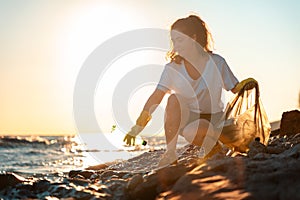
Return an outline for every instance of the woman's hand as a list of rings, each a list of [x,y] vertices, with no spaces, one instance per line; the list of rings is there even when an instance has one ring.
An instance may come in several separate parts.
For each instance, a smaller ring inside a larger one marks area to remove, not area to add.
[[[151,116],[149,112],[144,110],[143,110],[140,115],[136,122],[136,125],[131,128],[131,129],[126,135],[123,140],[127,145],[131,146],[131,143],[134,147],[135,143],[135,138],[144,128],[151,119]]]
[[[150,110],[154,111],[163,98],[165,94],[165,92],[161,90],[157,89],[156,89],[149,98],[146,103],[143,110],[140,115],[136,122],[136,125],[132,127],[130,131],[127,133],[123,140],[127,145],[132,146],[130,145],[135,145],[135,138],[144,128],[151,119],[151,115]]]
[[[138,134],[144,129],[144,127],[137,125],[136,125],[132,127],[130,131],[126,134],[123,140],[126,144],[126,145],[130,146],[133,145],[134,147],[135,143],[135,139]]]
[[[250,90],[254,88],[258,83],[255,79],[251,78],[248,78],[238,83],[232,90],[233,94],[234,93],[240,92],[243,88],[246,90]]]

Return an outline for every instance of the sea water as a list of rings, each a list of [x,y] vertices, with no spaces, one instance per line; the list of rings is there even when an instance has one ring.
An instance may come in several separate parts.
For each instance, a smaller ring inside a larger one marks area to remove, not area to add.
[[[143,139],[147,140],[148,144],[145,146],[141,145],[142,139],[137,139],[137,145],[132,147],[125,146],[123,140],[124,135],[113,132],[114,133],[84,133],[72,136],[0,136],[0,171],[13,172],[19,174],[35,176],[41,175],[62,174],[74,169],[82,169],[86,167],[103,163],[119,160],[125,160],[139,155],[145,152],[165,148],[165,140],[163,136],[148,137]],[[187,144],[184,139],[179,138],[178,147],[183,146]]]

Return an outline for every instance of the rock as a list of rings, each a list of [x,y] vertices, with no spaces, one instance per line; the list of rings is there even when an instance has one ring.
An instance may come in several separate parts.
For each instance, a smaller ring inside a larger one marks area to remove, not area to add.
[[[111,176],[112,176],[116,173],[112,170],[108,170],[103,172],[100,174],[100,179],[102,180],[106,180],[111,178]]]
[[[46,180],[40,180],[38,181],[33,183],[33,190],[38,191],[47,191],[49,188],[51,184],[50,181]]]
[[[0,189],[2,189],[9,186],[14,186],[25,181],[26,181],[26,179],[14,173],[6,172],[2,174],[0,174]]]
[[[294,146],[291,148],[287,150],[282,153],[282,157],[289,157],[297,159],[299,159],[300,155],[300,144],[296,144],[298,145]]]
[[[23,190],[25,189],[21,190],[18,192],[18,195],[23,199],[25,199],[25,197],[28,198],[33,198],[31,199],[35,198],[35,196],[32,191],[28,190]]]
[[[61,185],[57,186],[53,185],[52,186],[49,190],[51,190],[51,191],[50,195],[51,193],[54,197],[54,195],[59,198],[62,198],[70,195],[71,194],[76,192],[76,190],[68,187],[65,185]]]
[[[212,157],[208,159],[199,159],[199,147],[192,145],[187,146],[182,149],[179,157],[178,164],[159,169],[156,168],[156,164],[164,150],[147,152],[126,162],[117,163],[103,169],[103,165],[96,166],[99,170],[95,171],[85,170],[73,170],[69,172],[68,176],[51,177],[41,180],[41,177],[36,177],[25,179],[12,173],[0,174],[0,199],[46,199],[50,198],[65,199],[119,199],[123,200],[132,199],[250,199],[300,199],[300,172],[300,133],[289,135],[277,135],[269,138],[268,147],[258,141],[254,141],[249,145],[250,149],[247,156],[243,155],[232,156],[225,156],[224,153],[216,154]],[[294,119],[293,115],[290,120],[289,122]],[[294,124],[289,127],[295,127]]]
[[[218,162],[211,161],[206,165],[200,166],[196,168],[190,172],[181,177],[170,190],[171,192],[165,196],[165,199],[230,199],[246,199],[250,194],[242,189],[241,185],[242,186],[244,182],[243,175],[244,177],[243,170],[238,168],[242,164],[240,159],[234,158],[230,158],[223,162],[219,160]]]
[[[93,190],[91,191],[96,191],[101,193],[105,193],[111,195],[112,195],[112,192],[106,185],[102,184],[98,185],[100,184],[92,184],[90,185],[89,185],[88,189]]]
[[[100,165],[90,166],[85,169],[90,170],[99,170],[107,168],[109,165],[110,164],[98,164]]]
[[[159,185],[162,189],[165,188],[170,185],[173,184],[182,176],[187,172],[186,167],[183,165],[173,165],[160,169],[156,172],[158,176]]]
[[[286,149],[281,147],[273,146],[267,146],[266,148],[266,152],[270,154],[279,154],[285,151]]]
[[[248,155],[250,158],[253,158],[256,154],[261,153],[265,153],[266,151],[266,146],[258,141],[256,140],[254,141],[249,144],[249,148]]]
[[[84,178],[89,179],[90,179],[90,177],[95,173],[91,171],[81,171],[79,174],[83,176]]]
[[[132,199],[155,199],[158,193],[156,190],[158,183],[158,175],[155,173],[145,177],[145,181],[137,186],[134,190],[130,192],[130,195]]]
[[[127,189],[130,190],[132,190],[137,187],[137,185],[141,184],[143,182],[143,178],[142,175],[138,174],[137,174],[133,176],[129,181],[127,185]]]
[[[68,175],[70,178],[74,178],[77,174],[78,175],[81,170],[71,170]]]
[[[282,115],[282,117],[280,127],[280,134],[281,136],[286,135],[293,135],[299,133],[300,133],[300,111],[298,110],[292,110],[294,111],[284,112]]]
[[[120,189],[120,185],[122,187],[122,191],[124,187],[124,190],[127,183],[127,181],[122,179],[113,179],[111,180],[110,180],[105,183],[109,189],[113,192],[118,189]]]
[[[86,186],[90,183],[90,181],[82,178],[81,177],[77,178],[77,175],[76,177],[68,179],[69,181],[77,185]]]
[[[165,191],[171,187],[180,177],[184,175],[187,171],[186,167],[184,165],[180,164],[181,165],[173,165],[166,167],[160,169],[156,171],[153,171],[152,174],[148,175],[144,178],[144,182],[142,182],[135,187],[131,192],[131,197],[135,199],[153,199],[160,193]],[[141,181],[140,177],[138,181]]]
[[[89,178],[95,173],[91,171],[88,171],[84,170],[86,171],[76,170],[71,170],[69,173],[69,177],[72,178],[76,177],[77,175],[81,175],[83,177],[87,179],[91,179]]]
[[[255,160],[264,160],[270,158],[270,155],[266,153],[259,153],[261,152],[258,153],[252,157],[254,161]]]
[[[127,171],[123,171],[117,172],[119,171],[114,171],[113,176],[112,174],[111,178],[116,177],[117,178],[121,178],[126,179],[123,177],[128,177],[131,173]]]

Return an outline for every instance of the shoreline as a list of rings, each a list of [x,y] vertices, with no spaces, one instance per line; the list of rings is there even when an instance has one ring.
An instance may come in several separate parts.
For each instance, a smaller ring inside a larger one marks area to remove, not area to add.
[[[44,137],[44,136],[48,137],[55,136],[61,136],[72,137],[80,135],[79,133],[75,132],[69,133],[71,132],[63,133],[52,132],[50,133],[43,133],[43,131],[39,132],[34,131],[36,132],[34,134],[26,132],[27,133],[1,133],[0,131],[0,137],[5,136],[22,137],[36,137],[40,136]],[[270,121],[271,129],[272,131],[276,130],[280,128],[280,121],[282,120],[275,120],[271,122]],[[99,134],[99,132],[89,132],[92,134]],[[110,134],[111,132],[107,131],[109,132],[105,132],[104,134]],[[163,135],[162,135],[158,137],[165,136]],[[22,132],[21,130],[20,132]]]
[[[280,128],[271,132],[267,146],[255,140],[249,144],[250,150],[245,154],[236,154],[232,156],[226,156],[228,150],[225,146],[218,152],[207,159],[199,159],[200,147],[192,145],[187,145],[177,150],[178,158],[178,163],[161,168],[157,168],[157,164],[164,150],[153,149],[127,160],[109,162],[88,167],[87,169],[78,169],[63,173],[52,174],[51,177],[43,176],[36,176],[23,177],[12,172],[0,172],[0,198],[7,199],[44,199],[48,198],[59,199],[63,198],[74,199],[106,199],[110,200],[119,199],[125,200],[134,199],[238,199],[300,199],[300,151],[300,111],[294,111],[284,113]]]
[[[179,155],[178,164],[169,166],[159,169],[156,168],[156,164],[164,150],[157,150],[146,152],[138,156],[128,160],[120,162],[113,162],[100,166],[96,169],[72,170],[65,174],[58,176],[52,182],[47,177],[33,178],[25,178],[11,173],[1,174],[0,179],[2,184],[8,176],[10,180],[5,183],[10,186],[1,187],[0,198],[45,198],[49,196],[58,198],[85,199],[167,199],[175,198],[182,199],[188,198],[193,199],[226,199],[230,198],[239,199],[272,199],[281,198],[286,199],[292,197],[296,199],[300,196],[297,192],[300,187],[300,154],[300,133],[289,136],[283,136],[277,135],[270,138],[269,145],[266,146],[256,141],[251,144],[250,150],[247,156],[238,155],[235,157],[230,157],[226,156],[222,153],[218,153],[205,161],[198,158],[199,147],[188,145],[178,151]],[[292,190],[285,185],[293,185]]]

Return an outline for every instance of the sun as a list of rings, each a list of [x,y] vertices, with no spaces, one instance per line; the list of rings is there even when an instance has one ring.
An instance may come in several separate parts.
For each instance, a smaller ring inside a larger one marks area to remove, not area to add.
[[[80,4],[70,9],[65,13],[64,22],[60,22],[60,33],[56,41],[57,59],[58,73],[63,76],[58,78],[63,86],[67,82],[73,84],[76,76],[82,65],[89,55],[91,53],[100,45],[107,40],[120,33],[141,27],[143,24],[147,24],[146,20],[139,16],[134,12],[132,7],[128,7],[120,4],[93,2],[93,4]],[[73,87],[73,85],[68,86]],[[68,88],[72,90],[73,88]]]
[[[57,71],[56,76],[57,84],[60,88],[63,87],[65,92],[63,95],[67,98],[72,98],[77,76],[84,62],[94,50],[104,42],[121,33],[144,27],[145,24],[149,24],[145,18],[138,16],[138,13],[133,10],[135,8],[117,4],[104,4],[93,2],[94,3],[75,7],[66,13],[67,16],[61,26],[62,30],[57,43],[59,61],[57,64]],[[112,110],[107,110],[107,106],[101,109],[101,113],[105,112],[104,116],[109,116],[111,111]],[[106,127],[110,130],[112,123],[108,122]],[[113,82],[108,84],[113,86]],[[71,105],[67,105],[71,110]]]

